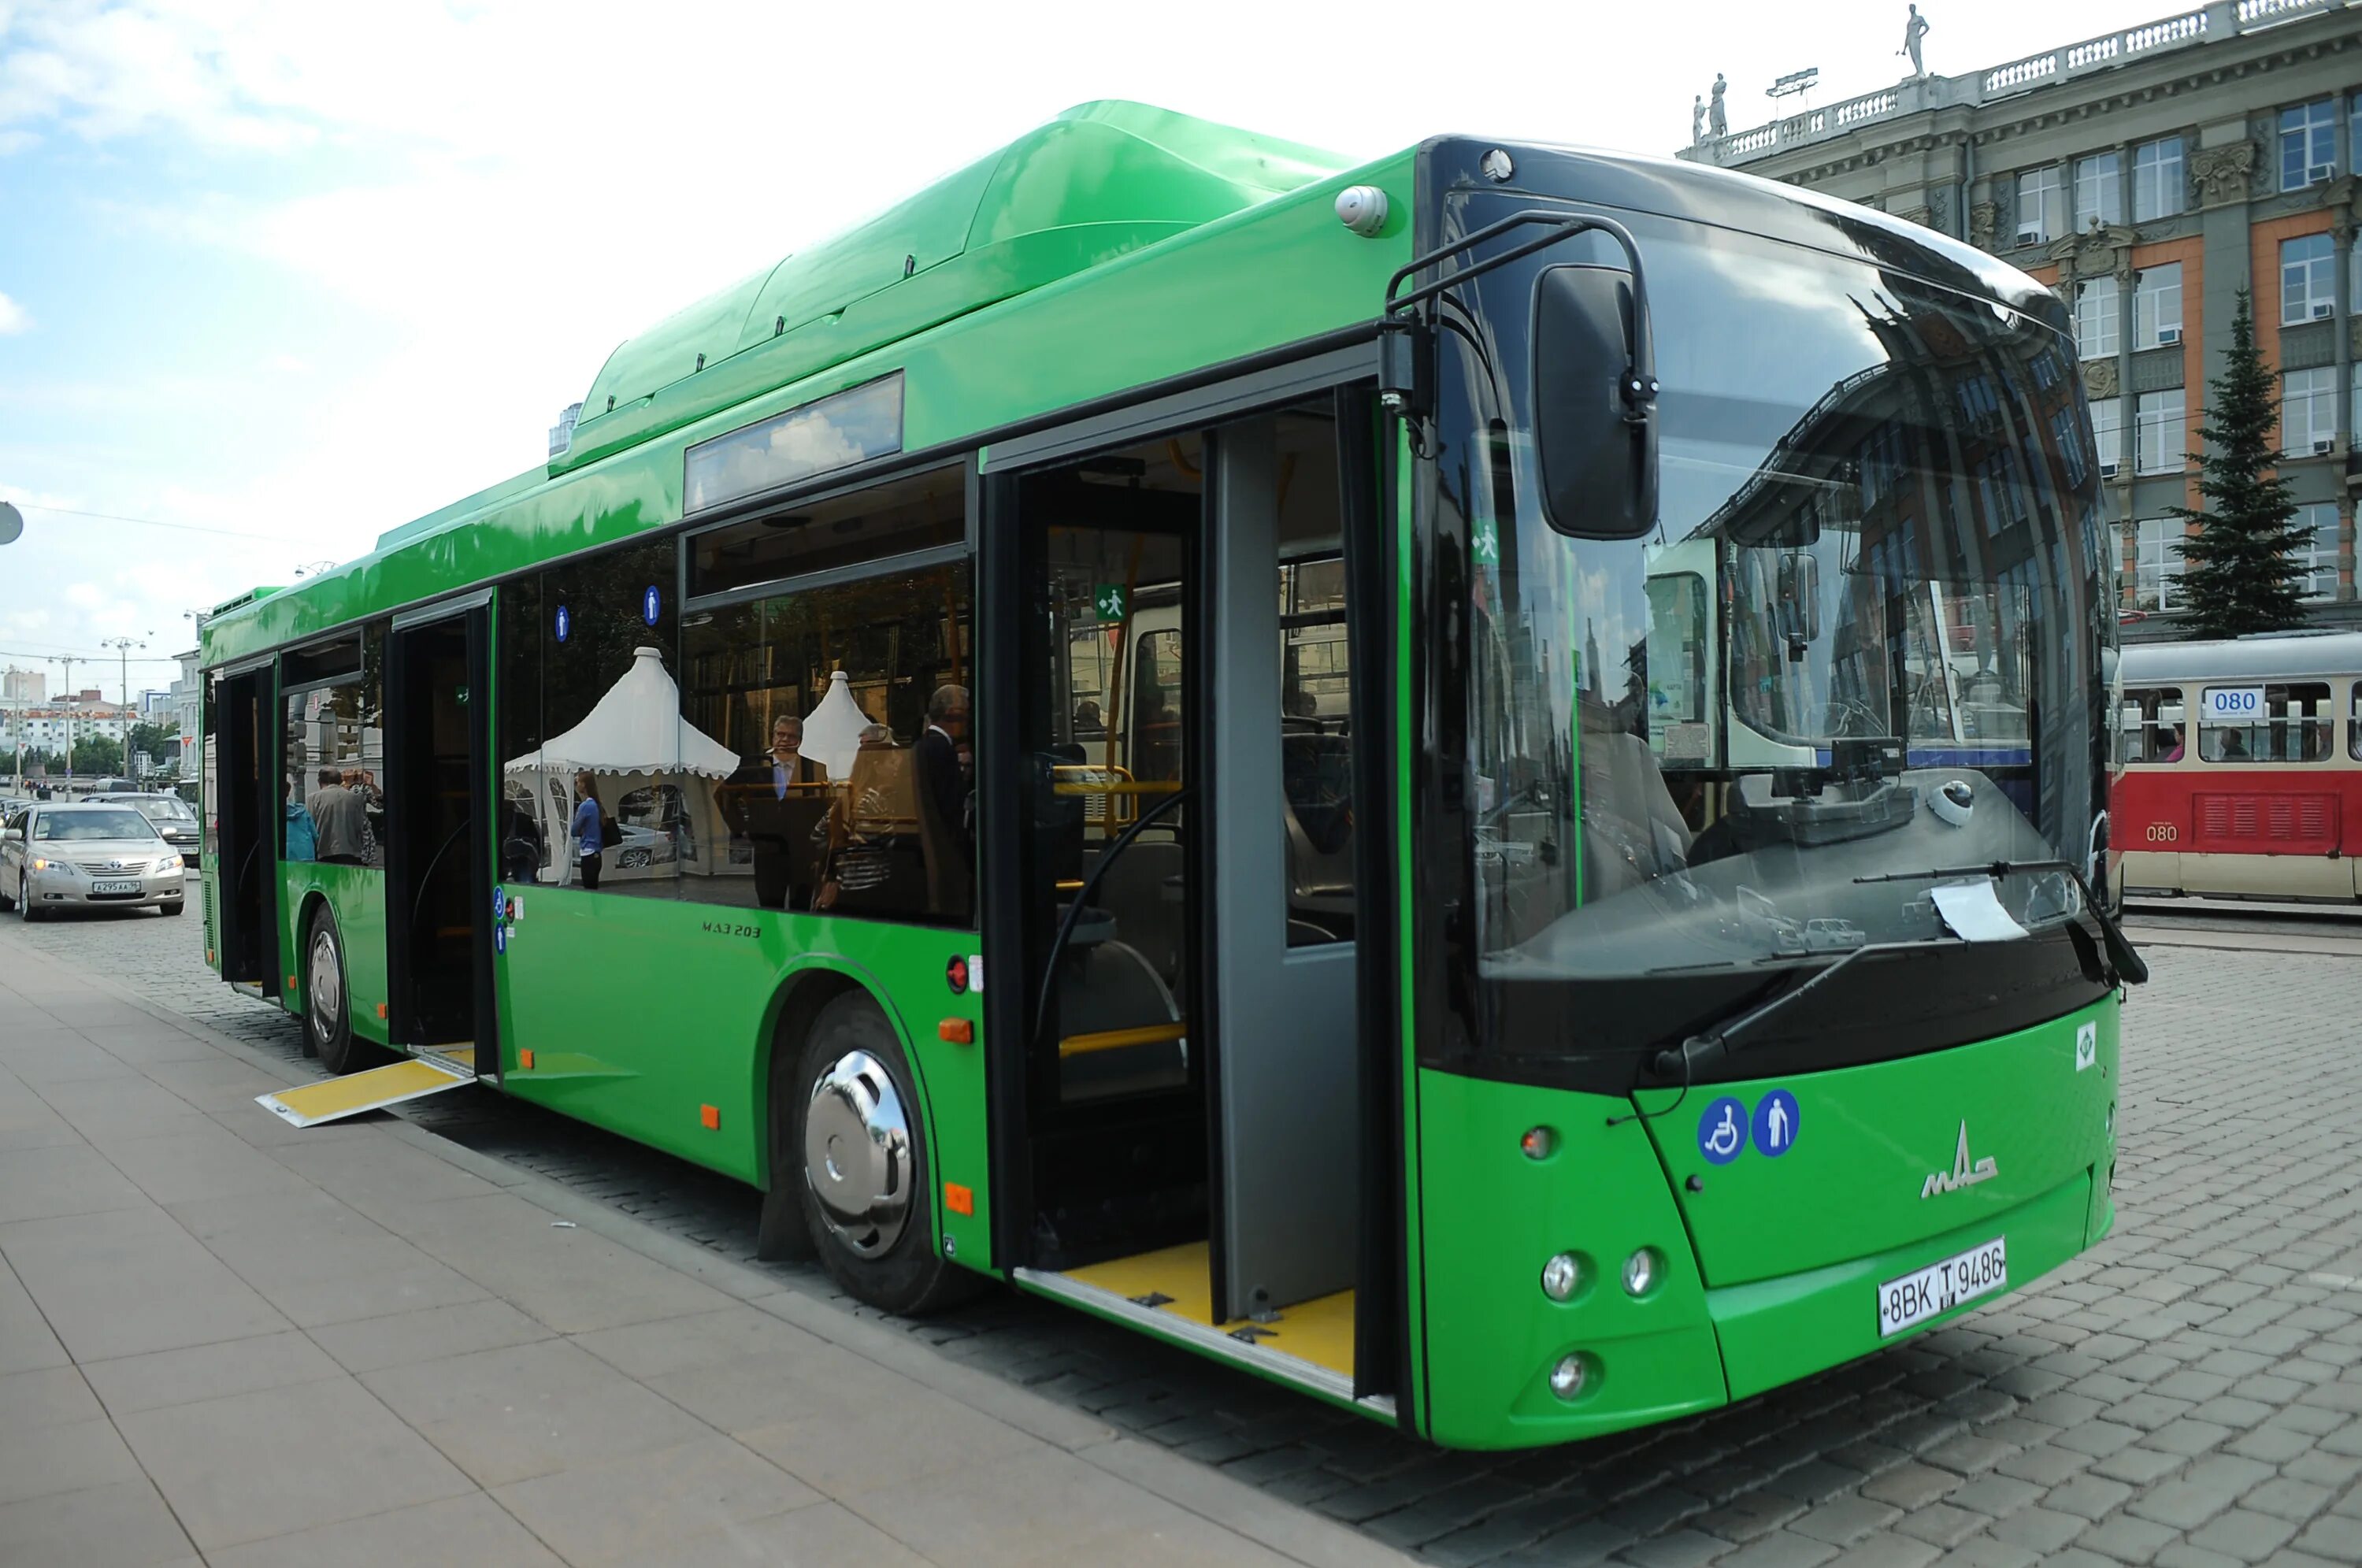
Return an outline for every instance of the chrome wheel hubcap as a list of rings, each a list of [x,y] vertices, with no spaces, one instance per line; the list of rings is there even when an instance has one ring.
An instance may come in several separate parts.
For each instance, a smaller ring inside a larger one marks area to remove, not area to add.
[[[857,1256],[875,1257],[889,1250],[901,1236],[909,1217],[913,1176],[911,1142],[905,1110],[893,1080],[882,1063],[866,1052],[853,1051],[837,1059],[815,1080],[805,1120],[806,1177],[826,1223],[839,1241]]]
[[[342,1016],[343,1003],[341,977],[335,941],[325,929],[314,934],[309,966],[310,1015],[316,1038],[324,1041],[333,1038]]]

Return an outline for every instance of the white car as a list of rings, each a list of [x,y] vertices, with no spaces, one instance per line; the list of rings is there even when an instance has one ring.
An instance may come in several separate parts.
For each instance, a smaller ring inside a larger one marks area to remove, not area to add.
[[[111,907],[155,908],[166,915],[179,915],[185,906],[182,856],[160,836],[156,827],[130,803],[41,801],[28,806],[0,834],[0,911],[17,908],[28,921],[41,919],[59,910]]]

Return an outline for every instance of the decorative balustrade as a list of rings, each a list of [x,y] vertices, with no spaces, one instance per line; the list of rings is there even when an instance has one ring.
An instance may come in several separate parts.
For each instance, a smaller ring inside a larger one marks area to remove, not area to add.
[[[1818,110],[1811,110],[1703,142],[1683,153],[1697,160],[1727,165],[1749,161],[1772,152],[1836,137],[1885,118],[1942,106],[1977,106],[2171,50],[2196,46],[2312,15],[2362,5],[2362,0],[2214,0],[2203,6],[1960,76],[1916,78]]]

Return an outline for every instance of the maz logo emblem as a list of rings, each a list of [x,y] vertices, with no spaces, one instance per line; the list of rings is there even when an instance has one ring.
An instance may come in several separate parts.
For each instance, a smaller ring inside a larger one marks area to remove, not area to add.
[[[1968,1135],[1964,1119],[1960,1123],[1952,1171],[1931,1173],[1925,1181],[1921,1194],[1923,1200],[1940,1194],[1947,1194],[1994,1178],[1998,1174],[1995,1159],[1990,1155],[1971,1163]]]

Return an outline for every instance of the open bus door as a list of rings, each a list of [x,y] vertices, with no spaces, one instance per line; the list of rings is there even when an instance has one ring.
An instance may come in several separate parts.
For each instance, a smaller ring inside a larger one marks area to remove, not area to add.
[[[490,593],[456,606],[436,606],[395,620],[386,657],[387,867],[386,920],[391,1042],[398,1048],[436,1052],[491,1078],[499,1073],[498,1034],[492,992],[492,770],[490,738]]]
[[[1396,1098],[1399,1059],[1357,1001],[1362,921],[1353,797],[1365,758],[1353,733],[1372,717],[1350,685],[1346,529],[1374,529],[1374,447],[1367,397],[1348,392],[1101,451],[991,484],[986,577],[1017,646],[986,650],[983,715],[1008,832],[997,834],[988,800],[985,844],[1014,844],[1017,864],[988,865],[984,930],[995,984],[995,1076],[1004,1220],[996,1241],[1023,1284],[1340,1398],[1390,1400],[1399,1380]]]
[[[207,734],[208,807],[215,857],[215,937],[221,977],[270,999],[279,999],[279,838],[286,786],[280,772],[274,671],[269,661],[214,677],[213,729]]]

